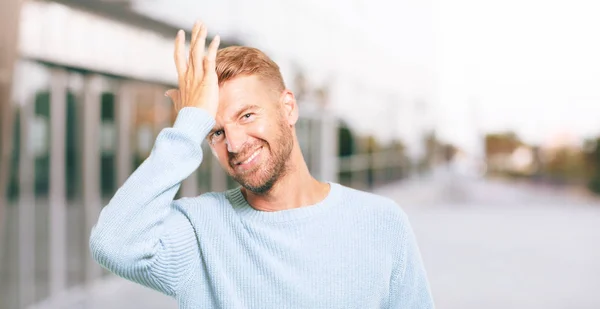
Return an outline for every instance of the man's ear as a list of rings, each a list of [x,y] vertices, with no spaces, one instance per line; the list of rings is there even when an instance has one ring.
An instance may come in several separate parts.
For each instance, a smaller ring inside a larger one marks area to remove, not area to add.
[[[294,126],[298,120],[299,116],[298,106],[296,100],[292,91],[288,89],[285,89],[282,94],[281,101],[285,118],[290,126]]]

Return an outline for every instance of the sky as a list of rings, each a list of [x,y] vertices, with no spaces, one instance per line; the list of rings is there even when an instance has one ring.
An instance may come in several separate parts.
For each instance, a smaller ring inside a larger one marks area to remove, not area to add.
[[[600,53],[600,19],[596,17],[600,12],[600,1],[565,1],[515,0],[491,1],[459,0],[455,1],[440,1],[437,14],[439,37],[438,67],[440,108],[445,111],[439,119],[440,125],[447,128],[460,127],[463,132],[464,115],[470,112],[478,116],[478,126],[484,130],[513,130],[528,141],[538,143],[546,142],[557,134],[572,134],[577,136],[600,135]],[[465,110],[464,114],[449,111],[458,106]],[[467,140],[456,131],[454,139]]]
[[[416,132],[430,125],[436,128],[439,136],[468,150],[480,151],[478,132],[512,130],[531,143],[546,143],[558,134],[571,134],[578,138],[600,134],[600,17],[600,2],[591,0],[556,1],[552,0],[511,0],[497,1],[463,0],[343,1],[339,0],[319,1],[259,0],[255,1],[139,0],[136,5],[137,9],[151,16],[188,28],[196,19],[201,18],[216,32],[228,34],[235,33],[252,44],[278,55],[284,54],[300,62],[314,81],[341,80],[347,85],[338,89],[337,109],[361,130],[387,138],[397,135],[415,140]],[[352,86],[355,80],[364,91],[359,92]],[[425,107],[416,108],[418,101],[425,101]]]

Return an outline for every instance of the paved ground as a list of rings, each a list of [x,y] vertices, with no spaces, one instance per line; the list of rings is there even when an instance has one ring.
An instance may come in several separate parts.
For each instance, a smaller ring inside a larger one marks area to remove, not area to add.
[[[446,173],[422,180],[413,180],[378,189],[378,193],[394,198],[407,212],[415,230],[429,275],[437,307],[443,309],[507,308],[547,309],[570,308],[585,309],[600,308],[600,236],[600,202],[584,196],[527,186],[452,177]],[[92,294],[82,290],[71,306],[60,308],[84,308],[89,309],[116,308],[175,309],[176,305],[174,301],[150,290],[116,278],[91,288]]]
[[[410,217],[419,241],[424,261],[427,267],[437,308],[526,308],[530,309],[587,308],[600,308],[600,295],[597,291],[600,286],[600,202],[587,197],[527,186],[518,186],[497,182],[476,181],[445,176],[433,181],[413,182],[401,188],[397,186],[380,189],[379,193],[393,197],[403,206]]]

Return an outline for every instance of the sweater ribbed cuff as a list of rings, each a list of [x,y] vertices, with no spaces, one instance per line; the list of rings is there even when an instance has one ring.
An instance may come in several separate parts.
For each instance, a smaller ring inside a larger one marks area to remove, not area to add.
[[[216,122],[213,116],[203,109],[194,107],[185,107],[180,110],[173,126],[173,128],[184,131],[195,140],[202,142],[213,128]]]

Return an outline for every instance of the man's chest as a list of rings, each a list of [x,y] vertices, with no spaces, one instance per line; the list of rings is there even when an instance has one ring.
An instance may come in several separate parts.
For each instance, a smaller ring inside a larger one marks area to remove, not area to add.
[[[316,230],[312,229],[278,233],[272,231],[248,230],[233,237],[233,241],[225,242],[214,239],[199,242],[201,253],[201,263],[193,276],[208,294],[214,294],[217,303],[225,302],[235,308],[270,308],[266,303],[278,308],[379,308],[387,301],[393,262],[385,247],[369,238],[352,231]]]

